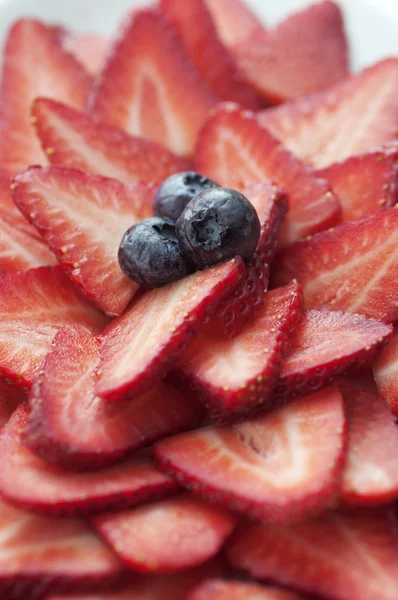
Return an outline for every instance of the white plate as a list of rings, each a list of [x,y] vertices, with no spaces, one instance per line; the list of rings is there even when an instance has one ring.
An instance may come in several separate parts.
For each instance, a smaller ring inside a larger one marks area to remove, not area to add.
[[[48,21],[62,23],[78,31],[99,32],[108,35],[112,34],[126,11],[133,6],[148,4],[147,0],[0,0],[0,45],[2,45],[6,31],[12,21],[23,16],[39,17]],[[345,13],[346,23],[352,50],[352,63],[355,71],[385,56],[398,55],[398,0],[338,0]],[[290,12],[309,4],[312,0],[246,0],[267,23],[273,24]],[[190,0],[179,0],[184,3]]]

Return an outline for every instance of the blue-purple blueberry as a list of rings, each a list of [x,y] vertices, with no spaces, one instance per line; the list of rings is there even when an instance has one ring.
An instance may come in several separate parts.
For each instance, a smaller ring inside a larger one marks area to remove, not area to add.
[[[176,222],[182,212],[190,201],[201,191],[212,188],[219,187],[217,183],[209,179],[194,171],[175,173],[167,178],[159,187],[156,193],[153,204],[154,215]]]
[[[203,269],[238,255],[248,261],[254,254],[259,239],[261,227],[257,213],[254,207],[245,196],[234,190],[220,187],[205,190],[196,195],[185,208],[176,223],[176,231],[181,251],[192,266],[197,269]]]
[[[124,235],[118,251],[118,258],[120,266],[125,275],[140,285],[146,287],[154,288],[180,279],[187,275],[191,270],[188,262],[181,252],[177,239],[174,224],[170,223],[159,217],[152,217],[144,220],[131,227]]]

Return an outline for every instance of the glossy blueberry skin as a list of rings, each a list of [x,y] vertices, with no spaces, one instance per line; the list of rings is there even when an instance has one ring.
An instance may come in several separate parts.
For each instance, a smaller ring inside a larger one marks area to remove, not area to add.
[[[176,223],[176,231],[181,250],[194,268],[199,269],[204,269],[217,263],[239,255],[245,260],[249,260],[254,254],[260,234],[261,226],[256,210],[246,197],[234,190],[226,188],[212,188],[199,193],[186,207]]]
[[[143,220],[130,228],[124,235],[118,251],[119,265],[126,276],[142,286],[152,288],[159,287],[168,283],[181,279],[191,271],[187,261],[181,252],[176,236],[174,224],[157,217]]]
[[[219,187],[217,183],[193,171],[187,171],[174,174],[164,180],[156,192],[153,204],[153,211],[155,215],[176,222],[188,203],[200,192],[210,188]]]

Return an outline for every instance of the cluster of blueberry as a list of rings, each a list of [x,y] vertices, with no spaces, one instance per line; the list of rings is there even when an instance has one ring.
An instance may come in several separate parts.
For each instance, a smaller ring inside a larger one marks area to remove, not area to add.
[[[158,189],[154,199],[154,217],[143,220],[129,229],[124,236],[118,252],[119,263],[125,275],[144,287],[157,287],[179,279],[196,270],[206,268],[240,254],[244,260],[249,260],[255,251],[260,234],[260,223],[255,209],[246,197],[235,190],[220,187],[217,183],[195,172],[181,172],[167,178]]]

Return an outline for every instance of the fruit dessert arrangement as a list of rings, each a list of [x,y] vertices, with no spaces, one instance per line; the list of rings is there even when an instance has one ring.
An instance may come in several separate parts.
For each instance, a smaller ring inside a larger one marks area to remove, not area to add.
[[[0,419],[0,597],[4,600],[305,600],[396,600],[398,596],[398,426],[398,331],[393,332],[398,313],[398,57],[386,59],[354,75],[349,73],[347,44],[340,7],[328,0],[302,10],[269,29],[239,0],[160,0],[159,5],[131,12],[114,42],[95,36],[78,36],[58,26],[24,18],[10,28],[4,52],[0,101]]]

